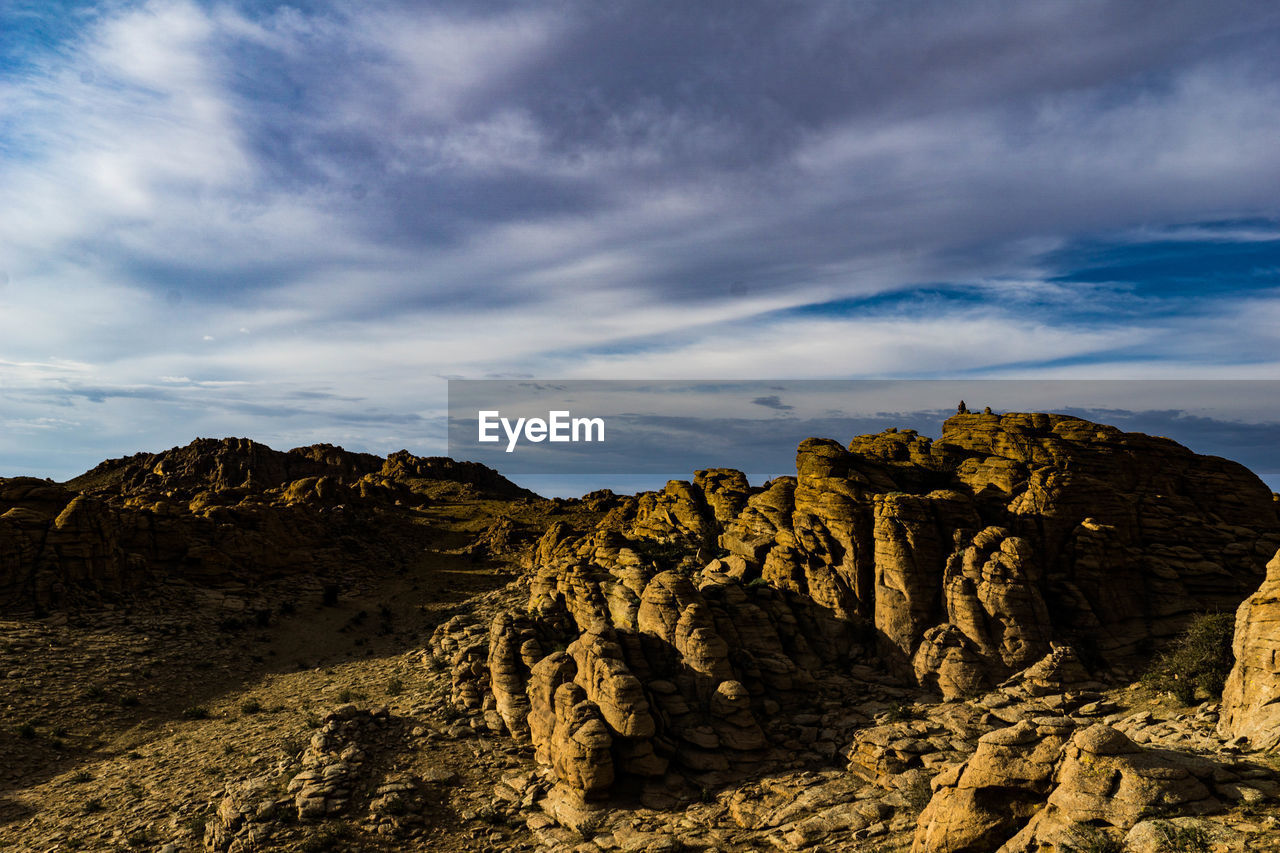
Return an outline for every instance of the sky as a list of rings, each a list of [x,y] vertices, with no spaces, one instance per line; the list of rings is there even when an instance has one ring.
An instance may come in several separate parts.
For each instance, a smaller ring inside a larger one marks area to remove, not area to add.
[[[0,0],[0,475],[72,476],[109,457],[185,444],[197,436],[244,435],[282,449],[322,441],[374,452],[444,453],[447,378],[675,379],[1016,378],[1278,379],[1280,368],[1280,5],[1256,2],[807,0],[793,3],[558,0],[409,3],[67,2]]]

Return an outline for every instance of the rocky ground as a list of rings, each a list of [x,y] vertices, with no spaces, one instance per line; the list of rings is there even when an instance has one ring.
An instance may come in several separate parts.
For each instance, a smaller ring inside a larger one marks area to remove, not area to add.
[[[203,849],[207,829],[216,825],[226,791],[255,790],[254,809],[269,797],[283,816],[296,806],[289,785],[307,768],[352,767],[344,782],[356,802],[306,823],[281,824],[271,841],[285,849],[403,849],[381,832],[367,802],[400,783],[421,800],[420,823],[405,825],[401,834],[443,850],[517,849],[527,834],[486,810],[495,773],[528,766],[520,751],[459,724],[447,700],[448,681],[422,664],[422,638],[438,622],[511,578],[500,570],[453,554],[434,554],[422,577],[387,586],[363,584],[346,591],[335,607],[322,604],[323,589],[290,586],[287,596],[269,591],[200,593],[178,587],[147,606],[93,614],[92,620],[11,620],[0,622],[5,766],[0,771],[0,850]],[[318,737],[346,726],[337,743],[316,750]],[[345,755],[348,745],[364,756]]]
[[[752,488],[738,471],[713,470],[634,498],[597,493],[578,501],[540,501],[482,467],[398,454],[382,459],[321,445],[282,453],[233,438],[111,461],[66,486],[28,479],[0,481],[0,777],[0,849],[207,851],[635,851],[858,850],[924,853],[1088,853],[1280,849],[1280,761],[1276,761],[1280,588],[1280,521],[1276,499],[1245,469],[1157,440],[1062,416],[965,414],[951,420],[938,443],[904,432],[801,444],[797,475]],[[1196,615],[1236,607],[1235,650],[1209,653],[1207,682],[1140,678]]]
[[[955,850],[954,839],[991,830],[982,817],[982,791],[1000,791],[998,819],[1015,817],[1018,786],[1031,812],[1046,799],[1063,804],[1065,831],[1078,832],[1090,807],[1111,815],[1169,801],[1193,813],[1165,826],[1158,820],[1133,820],[1127,850],[1263,850],[1280,848],[1280,761],[1218,735],[1216,702],[1186,706],[1139,685],[1062,687],[1018,680],[973,700],[948,702],[877,675],[869,666],[821,687],[831,695],[824,713],[778,723],[792,744],[769,773],[691,793],[684,779],[670,789],[680,802],[647,802],[641,790],[595,805],[587,834],[565,826],[550,799],[556,776],[534,760],[534,751],[489,732],[481,717],[455,711],[451,671],[424,643],[430,628],[460,614],[483,617],[527,594],[527,584],[453,555],[442,554],[441,589],[420,584],[421,601],[401,590],[358,589],[332,608],[321,604],[322,590],[301,591],[289,612],[261,625],[228,631],[224,619],[266,603],[229,593],[182,617],[160,609],[100,614],[93,629],[52,619],[2,622],[5,720],[25,720],[7,740],[0,847],[17,850],[752,850]],[[1132,803],[1113,792],[1094,803],[1074,782],[1049,780],[1071,746],[1145,782]],[[372,617],[379,593],[388,598],[389,618]]]

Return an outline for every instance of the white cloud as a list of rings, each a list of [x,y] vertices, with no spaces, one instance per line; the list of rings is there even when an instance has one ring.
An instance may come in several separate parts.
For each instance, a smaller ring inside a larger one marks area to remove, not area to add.
[[[0,185],[0,381],[24,394],[0,400],[0,418],[58,436],[45,447],[92,445],[114,453],[221,431],[292,440],[348,440],[368,447],[438,440],[444,374],[583,376],[901,376],[917,374],[1262,375],[1275,370],[1277,302],[1273,294],[1170,315],[1119,314],[1107,322],[1063,319],[1078,300],[1123,301],[1113,288],[1053,283],[1043,257],[1083,233],[1105,232],[1121,240],[1276,240],[1273,227],[1177,224],[1273,214],[1280,175],[1280,84],[1265,34],[1251,41],[1236,23],[1183,9],[1156,21],[1100,1],[1084,16],[1067,4],[1033,3],[995,19],[948,5],[925,24],[836,4],[806,23],[797,18],[723,44],[587,5],[492,15],[284,8],[258,15],[228,5],[159,0],[110,7],[67,42],[0,81]],[[970,286],[974,301],[921,300],[918,306],[840,318],[787,312],[812,303],[882,294],[936,281]],[[1200,36],[1205,27],[1236,34],[1240,50]],[[864,35],[832,52],[828,43],[849,26]],[[663,50],[637,61],[638,43]]]
[[[552,46],[558,22],[548,11],[500,14],[489,18],[448,16],[414,11],[377,14],[361,17],[357,34],[373,51],[384,52],[392,62],[388,70],[397,76],[384,82],[401,94],[401,114],[407,117],[418,115],[447,119],[455,118],[476,94],[516,73]]]

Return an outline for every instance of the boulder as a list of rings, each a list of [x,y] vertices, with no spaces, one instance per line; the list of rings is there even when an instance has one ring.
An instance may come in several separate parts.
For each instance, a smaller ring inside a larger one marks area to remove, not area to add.
[[[920,816],[912,847],[913,853],[981,853],[992,850],[1008,838],[1041,807],[1052,784],[1053,774],[1070,730],[1066,727],[1038,727],[1027,720],[1012,726],[991,732],[981,737],[974,753],[966,762],[941,773],[933,781],[934,794]]]
[[[1146,818],[1163,814],[1189,815],[1206,814],[1223,808],[1206,783],[1212,780],[1216,767],[1205,760],[1167,751],[1142,749],[1119,731],[1101,722],[1078,731],[1065,747],[1047,803],[1001,850],[1010,853],[1052,850],[1065,851],[1078,845],[1079,826],[1114,830],[1121,835]]]

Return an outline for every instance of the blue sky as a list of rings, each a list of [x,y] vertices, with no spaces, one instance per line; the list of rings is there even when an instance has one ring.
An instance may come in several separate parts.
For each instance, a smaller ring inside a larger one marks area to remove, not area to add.
[[[246,435],[282,448],[324,440],[371,451],[444,452],[445,377],[722,378],[993,377],[1280,379],[1280,6],[1254,2],[671,2],[203,3],[178,0],[85,4],[0,1],[0,474],[73,475],[105,457],[187,443],[195,436]]]

